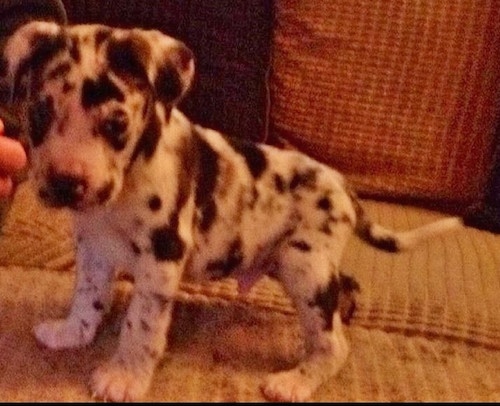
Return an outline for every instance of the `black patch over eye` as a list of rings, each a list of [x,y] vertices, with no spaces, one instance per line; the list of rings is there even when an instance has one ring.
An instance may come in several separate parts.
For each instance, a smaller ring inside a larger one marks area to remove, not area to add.
[[[110,69],[117,74],[123,76],[132,77],[138,79],[149,80],[144,66],[150,59],[150,52],[149,45],[139,39],[132,37],[122,40],[118,40],[114,39],[110,40],[107,51]]]
[[[49,97],[40,100],[29,107],[29,117],[30,129],[29,136],[34,147],[38,146],[43,142],[53,120],[54,116],[54,105],[53,98],[49,96]]]
[[[128,134],[127,130],[129,122],[128,117],[124,111],[117,110],[103,120],[99,125],[97,130],[100,135],[104,137],[113,148],[117,151],[123,150],[125,147],[127,142]]]
[[[95,80],[91,79],[85,79],[82,88],[82,106],[87,109],[98,106],[101,104],[110,100],[116,100],[124,103],[125,97],[123,93],[111,80],[105,73]]]

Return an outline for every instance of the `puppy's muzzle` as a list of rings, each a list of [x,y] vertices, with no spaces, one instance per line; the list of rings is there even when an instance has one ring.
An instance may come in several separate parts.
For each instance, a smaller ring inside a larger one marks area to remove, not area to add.
[[[46,185],[40,189],[39,194],[43,201],[50,206],[57,207],[66,207],[77,208],[83,200],[87,189],[87,182],[83,178],[75,176],[60,174],[52,174],[47,180]]]

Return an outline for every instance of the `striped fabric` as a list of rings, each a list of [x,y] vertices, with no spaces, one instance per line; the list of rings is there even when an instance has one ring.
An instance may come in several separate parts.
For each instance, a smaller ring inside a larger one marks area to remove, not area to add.
[[[313,401],[500,401],[500,313],[497,308],[500,289],[500,238],[492,234],[468,228],[431,240],[409,253],[391,254],[378,251],[354,238],[349,242],[342,265],[343,272],[355,277],[361,285],[357,310],[347,332],[352,349],[348,362],[338,377],[333,378],[316,393]],[[2,336],[0,342],[0,388],[3,401],[50,400],[78,401],[88,399],[86,383],[93,368],[112,353],[118,339],[117,334],[131,288],[123,282],[118,285],[116,305],[94,345],[79,351],[43,352],[34,345],[31,329],[34,323],[46,317],[62,317],[67,311],[71,299],[74,277],[74,255],[70,236],[71,226],[66,213],[40,208],[28,183],[21,185],[5,224],[0,242],[0,315]],[[265,373],[293,364],[300,351],[300,334],[294,309],[277,282],[264,278],[246,295],[237,295],[235,280],[228,280],[204,284],[184,282],[177,297],[179,304],[173,327],[167,360],[158,368],[147,401],[263,401],[258,385]],[[424,224],[443,216],[439,213],[413,207],[366,200],[362,203],[371,217],[389,228],[404,229]]]
[[[273,74],[271,78],[271,135],[305,151],[347,173],[358,189],[370,195],[450,200],[460,203],[469,203],[481,198],[492,162],[495,118],[498,112],[499,83],[500,0],[474,0],[452,1],[430,0],[332,0],[320,2],[313,0],[277,0],[273,49]]]

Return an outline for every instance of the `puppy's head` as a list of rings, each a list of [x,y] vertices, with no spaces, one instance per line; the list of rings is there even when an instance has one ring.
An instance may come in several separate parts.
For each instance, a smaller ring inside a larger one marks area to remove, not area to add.
[[[111,202],[120,194],[126,173],[138,159],[147,160],[153,155],[163,125],[168,124],[171,110],[190,87],[194,73],[193,54],[183,43],[158,31],[134,29],[130,30],[112,28],[100,25],[62,26],[47,22],[31,22],[19,28],[10,38],[5,47],[1,69],[11,84],[14,104],[21,105],[26,125],[25,132],[28,136],[31,173],[43,201],[50,206],[60,207],[64,206],[79,210]]]

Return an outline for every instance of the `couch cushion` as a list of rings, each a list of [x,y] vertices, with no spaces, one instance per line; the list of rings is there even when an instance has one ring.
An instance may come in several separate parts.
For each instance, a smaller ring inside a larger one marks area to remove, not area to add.
[[[314,394],[314,401],[500,401],[500,314],[498,310],[498,293],[500,289],[500,238],[492,234],[468,228],[425,243],[412,252],[397,254],[380,252],[354,238],[348,245],[342,266],[344,272],[355,276],[361,285],[358,309],[347,331],[352,351],[345,368]],[[70,304],[74,279],[74,257],[70,235],[71,227],[67,213],[45,209],[35,203],[33,190],[25,182],[16,195],[0,239],[0,384],[3,400],[85,401],[89,399],[87,384],[92,369],[110,356],[116,347],[118,330],[128,298],[129,287],[124,282],[118,284],[116,305],[94,344],[84,349],[61,351],[43,351],[36,346],[32,334],[32,325],[48,317],[64,317]],[[264,401],[258,387],[265,373],[294,364],[300,351],[300,335],[294,310],[277,283],[264,278],[246,296],[238,295],[233,280],[203,284],[184,283],[177,297],[181,303],[173,323],[169,354],[156,373],[147,401]],[[389,227],[404,229],[443,217],[439,213],[406,206],[364,200],[363,204],[370,216]]]
[[[465,228],[458,232],[442,236],[427,242],[411,252],[394,254],[378,251],[354,237],[348,244],[342,266],[344,272],[357,278],[362,289],[355,321],[358,325],[388,331],[463,341],[500,349],[500,315],[497,304],[500,287],[500,239],[496,235],[471,228]],[[0,240],[0,267],[20,267],[73,272],[75,265],[69,213],[42,207],[38,203],[29,182],[24,182],[19,189],[5,223]],[[208,284],[184,283],[178,299],[189,301],[208,298],[217,303],[241,303],[260,307],[286,314],[295,313],[279,284],[266,278],[245,296],[238,295],[233,279]],[[440,213],[414,207],[366,200],[363,205],[370,216],[384,226],[396,229],[407,229],[444,217]]]
[[[500,8],[495,0],[482,1],[470,0],[449,2],[437,0],[420,2],[392,0],[339,0],[318,2],[314,0],[276,0],[276,27],[273,44],[273,74],[271,78],[271,135],[284,140],[348,174],[360,191],[370,195],[449,200],[453,202],[469,203],[482,197],[492,161],[495,117],[497,112],[499,69]]]

